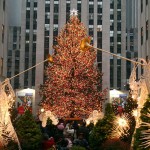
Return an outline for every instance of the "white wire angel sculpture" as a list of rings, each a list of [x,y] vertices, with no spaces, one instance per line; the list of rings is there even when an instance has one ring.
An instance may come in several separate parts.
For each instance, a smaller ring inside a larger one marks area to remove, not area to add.
[[[10,84],[9,79],[7,79],[3,82],[0,82],[0,143],[2,146],[6,146],[10,140],[12,140],[18,143],[18,149],[21,150],[21,147],[16,133],[11,121],[9,110],[12,106],[14,100],[13,99],[15,96],[14,92]]]

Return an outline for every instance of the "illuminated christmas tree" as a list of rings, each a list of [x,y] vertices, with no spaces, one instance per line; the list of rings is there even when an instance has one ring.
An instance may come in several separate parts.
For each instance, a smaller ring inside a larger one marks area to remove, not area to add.
[[[101,91],[102,75],[95,64],[96,58],[96,51],[92,48],[86,48],[85,50],[81,50],[80,45],[82,40],[86,38],[91,39],[87,35],[86,29],[82,23],[78,19],[76,10],[72,10],[70,16],[70,20],[60,32],[56,40],[58,44],[54,46],[55,52],[53,58],[46,68],[45,73],[46,78],[44,84],[40,86],[40,94],[42,98],[41,105],[45,110],[49,110],[53,113],[59,117],[87,117],[94,110],[101,111],[102,107],[102,102],[106,93],[106,90]]]

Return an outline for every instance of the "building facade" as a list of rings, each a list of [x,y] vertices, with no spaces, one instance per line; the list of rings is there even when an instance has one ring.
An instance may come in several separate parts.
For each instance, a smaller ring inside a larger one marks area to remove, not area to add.
[[[148,0],[138,0],[138,10],[137,12],[139,17],[138,18],[137,26],[138,28],[138,58],[143,58],[147,60],[150,59],[150,24],[149,26],[150,20],[150,1]],[[140,67],[139,66],[138,71],[139,75],[143,73],[143,69]]]
[[[5,63],[4,59],[7,54],[6,52],[7,50],[7,34],[8,24],[7,15],[8,5],[8,1],[6,0],[0,0],[0,81],[3,80],[4,80],[4,63]]]

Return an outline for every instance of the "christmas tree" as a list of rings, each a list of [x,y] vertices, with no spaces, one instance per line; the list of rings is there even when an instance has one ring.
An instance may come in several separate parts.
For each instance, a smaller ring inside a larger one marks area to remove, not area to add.
[[[134,137],[134,150],[149,150],[150,148],[150,94],[147,100],[144,105],[144,106],[141,110],[141,117],[140,115],[141,122],[140,127],[136,129],[136,133]]]
[[[107,103],[105,107],[105,114],[103,119],[99,120],[95,126],[94,127],[90,134],[89,141],[90,147],[91,145],[92,150],[96,150],[101,149],[100,147],[104,141],[105,141],[110,138],[112,133],[113,127],[113,122],[115,118],[115,115],[113,111],[112,105],[109,103]]]
[[[124,134],[121,138],[122,140],[129,143],[130,145],[132,138],[135,128],[136,123],[135,121],[135,117],[133,115],[134,110],[136,110],[138,106],[137,103],[137,101],[132,99],[131,95],[129,95],[129,97],[127,99],[124,110],[124,114],[127,116],[129,124],[129,130],[126,130],[126,134]]]
[[[29,110],[24,113],[26,114],[24,114],[18,118],[17,119],[15,122],[15,127],[20,143],[23,150],[33,150],[38,149],[42,140],[42,134],[40,128],[40,127],[36,122],[30,111]]]
[[[96,51],[90,47],[85,50],[81,50],[80,45],[81,41],[85,38],[91,38],[87,36],[87,32],[85,26],[78,20],[77,13],[74,9],[71,13],[69,22],[65,26],[60,32],[56,39],[57,43],[54,47],[55,51],[55,55],[53,55],[53,63],[49,64],[48,65],[45,71],[46,78],[44,84],[40,86],[40,94],[42,97],[41,105],[47,110],[51,111],[59,117],[87,117],[93,110],[97,110],[101,111],[102,101],[104,98],[105,93],[106,95],[106,90],[100,91],[101,87],[101,83],[102,75],[94,64],[96,60]]]

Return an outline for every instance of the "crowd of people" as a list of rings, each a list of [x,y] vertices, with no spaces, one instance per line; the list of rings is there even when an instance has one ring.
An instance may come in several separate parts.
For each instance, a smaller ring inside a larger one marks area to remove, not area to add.
[[[80,124],[76,121],[69,121],[65,123],[60,121],[60,122],[57,126],[53,127],[55,126],[48,127],[50,126],[46,126],[46,128],[43,128],[43,136],[42,149],[45,150],[49,150],[50,148],[56,150],[69,150],[74,146],[79,146],[84,148],[87,150],[89,150],[89,142],[88,144],[89,136],[89,132],[90,132],[88,128],[87,129],[86,124],[85,122],[81,122]]]

